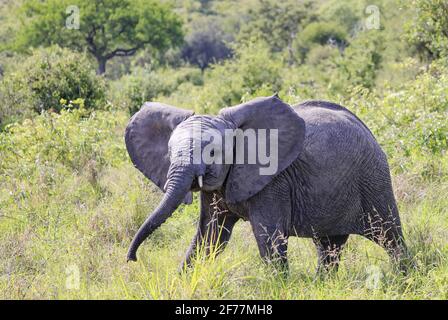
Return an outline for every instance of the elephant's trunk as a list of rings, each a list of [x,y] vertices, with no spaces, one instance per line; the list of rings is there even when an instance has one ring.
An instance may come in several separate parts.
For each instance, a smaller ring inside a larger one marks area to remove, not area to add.
[[[153,213],[145,221],[139,229],[137,233],[134,237],[128,251],[127,257],[127,261],[137,261],[136,253],[138,248],[145,239],[162,224],[167,220],[182,202],[183,199],[190,189],[194,176],[193,174],[188,174],[184,172],[179,172],[173,174],[170,176],[166,185],[166,192],[162,200]]]

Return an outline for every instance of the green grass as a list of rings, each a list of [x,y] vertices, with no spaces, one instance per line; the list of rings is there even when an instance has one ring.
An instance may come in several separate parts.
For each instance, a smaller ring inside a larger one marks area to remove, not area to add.
[[[131,165],[125,151],[122,133],[128,117],[124,112],[102,111],[86,116],[84,110],[39,116],[21,125],[16,125],[0,134],[1,173],[0,188],[0,299],[9,299],[287,299],[448,299],[448,185],[445,172],[430,181],[412,172],[394,174],[394,186],[400,209],[406,240],[418,267],[405,276],[395,272],[385,252],[373,243],[358,236],[351,236],[344,253],[339,272],[324,279],[314,278],[317,258],[311,239],[291,238],[289,247],[290,275],[287,279],[277,276],[269,266],[264,265],[259,257],[250,225],[246,222],[238,223],[228,247],[221,255],[208,259],[198,258],[194,268],[183,274],[177,271],[195,231],[198,214],[197,198],[191,206],[183,206],[140,247],[138,263],[126,263],[127,247],[140,224],[158,203],[161,193]],[[398,166],[392,168],[392,172],[400,171]],[[395,157],[391,163],[401,163]],[[445,161],[434,156],[434,161]]]

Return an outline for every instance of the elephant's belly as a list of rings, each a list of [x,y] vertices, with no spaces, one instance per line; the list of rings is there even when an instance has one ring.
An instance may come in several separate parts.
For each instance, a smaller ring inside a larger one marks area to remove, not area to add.
[[[292,235],[296,235],[300,237],[310,237],[330,235],[353,234],[359,234],[363,233],[362,204],[361,196],[355,182],[347,180],[340,184],[328,189],[320,187],[315,190],[308,190],[307,194],[301,194],[296,197],[292,217]]]

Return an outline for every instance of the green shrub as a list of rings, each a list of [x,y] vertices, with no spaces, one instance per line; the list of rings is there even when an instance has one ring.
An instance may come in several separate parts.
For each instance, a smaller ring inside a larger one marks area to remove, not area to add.
[[[381,34],[376,30],[373,31],[365,31],[358,34],[356,38],[352,40],[349,46],[345,49],[343,57],[342,55],[338,62],[338,72],[340,73],[339,82],[341,78],[353,86],[360,85],[370,89],[375,86],[376,74],[380,66],[382,59],[382,52],[384,51],[383,38]]]
[[[448,27],[448,8],[446,0],[414,0],[408,5],[416,11],[413,19],[408,22],[406,36],[408,41],[420,55],[422,57],[426,57],[431,59],[445,57],[448,55],[448,35],[447,31]]]
[[[34,50],[31,56],[27,59],[11,73],[5,75],[0,84],[0,95],[2,102],[0,113],[0,120],[6,118],[15,119],[37,112],[50,109],[58,112],[62,109],[83,106],[87,109],[103,107],[105,100],[105,84],[102,78],[96,76],[91,65],[85,55],[57,47]]]
[[[2,159],[0,166],[0,176],[20,177],[31,180],[37,170],[35,166],[41,163],[66,170],[80,172],[84,170],[89,162],[94,161],[100,166],[113,165],[126,159],[123,142],[117,136],[121,138],[123,125],[127,120],[126,114],[113,111],[106,111],[90,112],[85,109],[75,109],[71,110],[62,110],[60,114],[44,111],[41,115],[30,119],[26,119],[21,123],[8,124],[0,135],[0,152]],[[120,127],[120,132],[113,132],[116,127]],[[20,160],[20,166],[16,165]]]
[[[193,101],[187,106],[194,107],[201,112],[208,112],[213,113],[224,107],[234,105],[240,103],[244,95],[251,95],[263,88],[264,92],[270,95],[280,90],[282,82],[281,72],[282,60],[278,58],[275,54],[271,53],[269,46],[263,42],[248,42],[239,46],[235,51],[235,58],[220,64],[214,64],[209,71],[205,73],[204,82],[204,86],[195,92],[184,92],[184,96],[190,96]]]
[[[427,71],[423,72],[414,80],[407,81],[398,87],[386,88],[383,92],[371,91],[360,86],[356,88],[348,99],[342,99],[341,103],[353,110],[368,126],[373,132],[389,157],[389,161],[393,174],[403,173],[418,176],[426,181],[437,181],[445,178],[448,171],[448,123],[445,119],[448,119],[448,68],[444,63],[434,62]],[[408,68],[409,62],[401,64],[401,68]]]
[[[167,69],[149,70],[141,68],[135,69],[133,73],[125,76],[113,83],[110,94],[114,103],[122,108],[129,110],[131,115],[138,111],[144,102],[154,100],[161,96],[168,96],[175,91],[184,83],[190,83],[194,85],[201,85],[203,81],[200,69],[188,67],[174,69]]]
[[[282,60],[280,55],[273,54],[267,44],[261,42],[248,42],[241,44],[235,49],[234,58],[212,65],[204,71],[203,77],[196,72],[187,72],[182,76],[184,68],[171,71],[167,70],[150,73],[136,79],[135,84],[122,85],[132,78],[126,78],[119,84],[129,88],[122,91],[125,93],[123,106],[128,107],[131,100],[130,111],[140,107],[142,102],[150,100],[153,96],[159,101],[185,108],[190,108],[202,113],[216,113],[222,108],[240,103],[244,97],[250,97],[256,94],[271,95],[281,89],[282,83]],[[147,86],[139,83],[147,78]],[[146,94],[142,87],[150,88]],[[136,99],[129,99],[132,95]]]
[[[351,32],[356,28],[359,23],[360,18],[360,14],[362,14],[365,7],[360,1],[354,1],[346,0],[344,1],[334,0],[324,2],[322,6],[319,9],[319,16],[321,20],[336,22],[338,25],[343,27],[347,32]]]
[[[313,66],[317,66],[323,63],[323,61],[328,59],[337,57],[340,55],[338,50],[334,47],[329,45],[319,45],[314,47],[308,52],[306,61],[308,62],[306,63],[313,65]]]
[[[247,17],[243,18],[244,23],[241,24],[238,39],[241,41],[247,41],[256,38],[261,40],[267,43],[271,51],[275,52],[279,52],[283,51],[289,47],[296,34],[300,32],[304,25],[315,19],[314,14],[315,8],[312,1],[307,1],[285,0],[281,1],[269,0],[261,0],[255,2],[252,8],[247,12]]]
[[[333,41],[339,46],[344,46],[347,41],[347,34],[343,27],[333,22],[314,22],[307,25],[307,26],[300,35],[305,43],[314,44],[319,44],[323,45],[328,44],[329,41]]]

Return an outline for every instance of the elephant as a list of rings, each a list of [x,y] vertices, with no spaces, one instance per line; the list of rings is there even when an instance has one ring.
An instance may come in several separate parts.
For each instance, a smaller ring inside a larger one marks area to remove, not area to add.
[[[240,220],[249,221],[262,259],[289,271],[287,256],[288,237],[293,236],[313,239],[318,255],[318,271],[337,270],[342,250],[350,235],[361,235],[384,247],[395,265],[404,270],[407,250],[402,231],[400,219],[392,187],[390,172],[386,156],[371,131],[354,113],[337,104],[324,101],[308,101],[292,106],[284,102],[277,95],[262,97],[234,106],[221,109],[216,116],[195,114],[191,111],[156,102],[148,102],[131,118],[125,132],[125,143],[133,165],[164,192],[163,198],[152,214],[145,220],[133,239],[127,255],[127,261],[137,261],[136,250],[148,236],[170,217],[180,204],[191,199],[191,192],[199,192],[200,214],[196,233],[181,266],[186,268],[192,265],[199,245],[205,245],[207,255],[213,246],[222,252],[229,240],[235,223]],[[244,132],[251,130],[259,138],[268,131],[277,132],[277,138],[266,138],[267,144],[275,148],[277,165],[271,174],[261,174],[261,168],[267,165],[259,161],[235,161],[235,155],[228,155],[238,147],[243,151],[251,147],[246,136],[237,143],[235,137],[226,140],[226,149],[216,138],[216,132],[225,137],[231,130]],[[208,147],[215,160],[232,160],[209,162],[192,158],[196,151],[204,152]],[[213,129],[214,139],[191,133],[196,127],[202,132]]]

